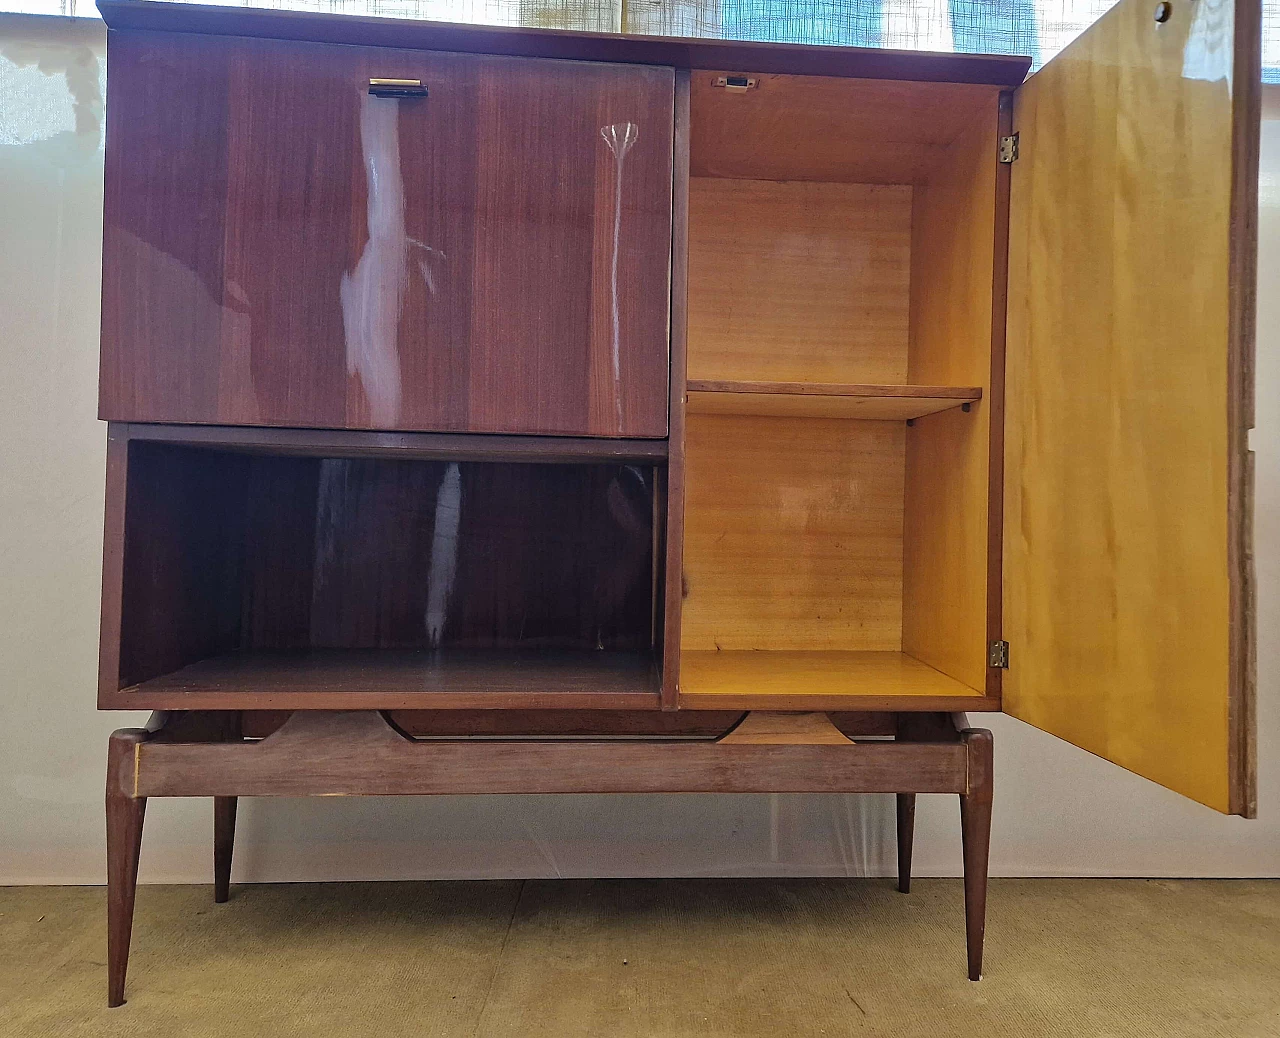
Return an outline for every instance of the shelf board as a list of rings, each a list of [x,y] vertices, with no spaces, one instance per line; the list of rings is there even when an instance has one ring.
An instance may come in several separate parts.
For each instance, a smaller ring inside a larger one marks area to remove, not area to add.
[[[527,435],[304,429],[264,427],[125,423],[111,422],[111,434],[133,441],[145,440],[238,453],[316,457],[548,463],[663,463],[669,453],[666,439],[629,439]]]
[[[244,651],[210,658],[119,691],[109,705],[159,709],[289,709],[400,709],[526,708],[559,707],[615,709],[656,706],[660,693],[660,679],[653,657],[648,653],[581,650],[460,650],[330,649],[303,651]]]
[[[680,706],[710,709],[832,710],[965,710],[999,709],[999,702],[900,651],[878,651],[686,650],[680,655]]]
[[[981,387],[969,387],[788,382],[691,380],[687,384],[688,412],[698,414],[717,414],[898,420],[913,419],[981,400]]]

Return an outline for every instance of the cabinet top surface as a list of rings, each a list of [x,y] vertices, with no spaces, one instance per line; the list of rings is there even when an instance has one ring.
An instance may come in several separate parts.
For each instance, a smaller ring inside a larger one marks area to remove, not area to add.
[[[1021,56],[934,53],[854,47],[651,36],[520,27],[468,25],[441,22],[279,10],[217,7],[164,0],[98,0],[97,5],[108,27],[114,30],[143,30],[196,33],[311,42],[661,65],[680,68],[915,81],[970,83],[1016,86],[1024,80],[1032,59]]]

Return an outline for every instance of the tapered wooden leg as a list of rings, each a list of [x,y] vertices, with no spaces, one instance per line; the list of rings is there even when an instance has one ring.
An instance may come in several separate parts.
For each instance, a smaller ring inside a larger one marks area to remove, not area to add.
[[[982,975],[993,785],[992,778],[992,736],[989,730],[970,729],[961,734],[968,753],[968,792],[960,796],[963,851],[968,973],[970,981],[980,980]]]
[[[216,903],[224,903],[228,901],[231,866],[233,853],[237,798],[233,796],[214,797],[214,899]]]
[[[912,854],[913,844],[916,797],[915,793],[898,793],[896,797],[897,803],[897,846],[898,890],[904,894],[910,892]]]
[[[145,798],[134,795],[135,747],[149,736],[142,729],[124,729],[113,733],[109,743],[106,795],[107,900],[108,904],[107,960],[108,970],[108,1006],[113,1007],[123,1004],[136,890],[139,858],[146,802]]]

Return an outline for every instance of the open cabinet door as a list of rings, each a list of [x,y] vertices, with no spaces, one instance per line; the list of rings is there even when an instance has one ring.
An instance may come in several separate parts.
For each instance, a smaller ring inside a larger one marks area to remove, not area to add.
[[[1011,171],[1006,391],[1006,446],[1002,628],[1010,649],[1002,699],[1004,711],[1222,812],[1254,814],[1252,561],[1250,544],[1252,387],[1257,168],[1260,103],[1260,3],[1256,0],[1123,0],[1015,93],[1014,121],[1020,151]]]

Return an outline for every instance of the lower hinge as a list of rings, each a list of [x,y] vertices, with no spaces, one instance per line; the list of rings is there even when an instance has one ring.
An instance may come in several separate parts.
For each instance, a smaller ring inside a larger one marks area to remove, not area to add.
[[[1012,164],[1019,156],[1019,133],[1006,136],[1001,136],[999,140],[999,162],[1003,164]]]
[[[989,666],[995,668],[1007,669],[1009,665],[1009,642],[1001,640],[999,641],[994,641],[989,644]]]

